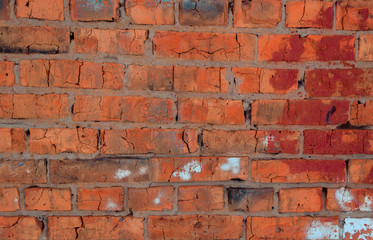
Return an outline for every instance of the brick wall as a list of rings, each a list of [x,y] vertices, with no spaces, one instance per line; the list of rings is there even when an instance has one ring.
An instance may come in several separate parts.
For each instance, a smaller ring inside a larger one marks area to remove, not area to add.
[[[0,239],[290,239],[373,239],[373,0],[131,0],[0,0]]]

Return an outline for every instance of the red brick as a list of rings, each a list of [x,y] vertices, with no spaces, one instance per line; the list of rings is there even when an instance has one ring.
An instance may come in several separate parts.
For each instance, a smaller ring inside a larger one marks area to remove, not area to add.
[[[174,5],[173,0],[162,1],[158,0],[153,1],[143,0],[126,0],[125,3],[126,14],[130,17],[132,23],[139,24],[165,25],[171,25],[175,23],[174,10]]]
[[[183,212],[210,211],[223,210],[225,204],[224,199],[224,188],[221,186],[187,186],[185,187],[179,187],[178,198],[178,211]]]
[[[240,239],[242,235],[243,225],[243,218],[240,216],[208,215],[185,215],[183,216],[150,216],[148,219],[149,239],[172,239],[176,240],[180,239]]]
[[[9,94],[0,94],[0,118],[4,118],[11,119],[13,116],[14,106],[13,99],[13,95]]]
[[[53,20],[64,21],[64,0],[56,0],[52,1],[48,0],[35,0],[31,1],[27,0],[17,0],[16,3],[16,10],[15,8],[17,18],[27,18],[47,20]]]
[[[0,188],[0,211],[3,212],[9,212],[16,211],[20,209],[19,198],[19,193],[17,188],[15,187],[11,187],[13,188]]]
[[[333,3],[324,1],[316,0],[302,0],[298,1],[290,1],[286,3],[286,19],[285,26],[291,28],[332,28],[334,11],[333,8]]]
[[[64,183],[75,183],[116,182],[141,182],[148,181],[150,172],[148,161],[141,159],[106,159],[91,159],[73,160],[69,159],[65,160],[50,160],[50,182],[61,184]]]
[[[347,212],[356,211],[369,212],[373,211],[372,200],[373,202],[373,189],[352,189],[341,188],[337,189],[328,189],[327,192],[326,209],[329,211],[349,211]]]
[[[341,0],[337,2],[336,15],[336,28],[346,30],[368,30],[373,29],[373,21],[371,17],[370,17],[373,13],[373,3],[369,0],[357,0],[351,1],[345,0]]]
[[[297,35],[263,35],[258,38],[258,61],[284,61],[288,62],[307,61],[342,61],[355,60],[355,36],[333,35],[309,35],[305,37],[301,37]]]
[[[145,129],[106,130],[101,131],[101,154],[144,154],[148,153],[167,154],[179,154],[192,153],[198,151],[197,135],[197,131],[193,129]]]
[[[0,183],[24,184],[39,183],[47,183],[47,165],[46,161],[42,160],[15,160],[0,160]]]
[[[235,210],[250,212],[271,212],[274,206],[274,190],[269,188],[265,189],[260,189],[238,188],[228,188],[228,199],[229,209],[234,211]]]
[[[141,90],[164,91],[173,91],[173,84],[174,80],[173,79],[174,71],[172,66],[148,66],[130,65],[127,77],[128,83],[128,88],[132,90]]]
[[[226,154],[228,153],[241,154],[264,153],[286,153],[295,154],[299,152],[299,141],[300,133],[296,131],[289,131],[285,130],[279,131],[266,131],[244,130],[233,131],[215,130],[203,130],[203,148],[204,152],[213,153],[222,153]]]
[[[77,96],[75,99],[73,114],[74,121],[111,121],[134,122],[166,123],[173,123],[173,113],[172,109],[174,100],[170,99],[136,97],[103,96],[102,96]]]
[[[23,129],[15,128],[17,129],[1,128],[0,129],[0,152],[11,153],[11,152],[16,153],[22,153],[26,151],[26,135]]]
[[[14,68],[15,64],[14,62],[0,61],[0,86],[13,86],[15,81]],[[1,15],[1,9],[0,11],[0,17]]]
[[[298,188],[294,189],[280,189],[279,194],[279,212],[320,212],[323,208],[323,199],[322,188]]]
[[[224,26],[227,24],[228,10],[228,0],[205,0],[201,1],[189,0],[181,0],[179,7],[179,20],[181,25],[200,26],[210,26],[215,25]]]
[[[207,99],[178,99],[178,107],[179,121],[183,123],[198,123],[221,124],[230,124],[243,125],[245,122],[244,110],[243,108],[242,101],[238,100]]]
[[[128,206],[131,211],[157,211],[172,210],[173,206],[174,198],[174,187],[150,187],[148,188],[130,188],[128,192]]]
[[[93,129],[81,128],[69,129],[65,128],[61,128],[39,129],[34,128],[30,130],[30,152],[37,154],[54,154],[70,152],[75,153],[95,153],[97,150],[97,131]]]
[[[79,238],[82,239],[123,239],[124,236],[127,239],[144,239],[144,219],[131,217],[109,216],[85,216],[81,217],[77,216],[50,216],[48,219],[48,239],[59,240]]]
[[[108,188],[94,188],[90,189],[84,188],[79,188],[78,192],[77,203],[78,210],[108,211],[124,211],[124,189],[121,187],[110,187]]]
[[[152,158],[152,180],[155,182],[168,182],[199,181],[227,181],[233,179],[248,180],[248,166],[249,162],[247,157],[233,157],[229,158],[225,157],[199,157],[197,158]]]
[[[2,5],[0,7],[0,20],[9,20],[10,18],[10,10],[11,12],[10,4],[10,0],[3,0],[2,3]]]
[[[42,27],[16,26],[4,26],[0,28],[0,53],[30,53],[53,54],[65,53],[68,52],[70,45],[70,32],[69,28]],[[38,39],[37,43],[35,43],[35,39]],[[19,36],[22,35],[22,38]]]
[[[251,123],[258,125],[272,125],[276,124],[285,125],[323,125],[334,124],[332,125],[342,124],[348,121],[349,116],[349,101],[316,100],[255,100],[251,105]]]
[[[373,35],[360,35],[359,42],[358,59],[361,61],[373,61]]]
[[[123,30],[101,29],[96,29],[80,28],[75,30],[75,53],[88,53],[115,54],[144,55],[144,50],[145,48],[144,43],[147,37],[147,30]]]
[[[340,154],[373,154],[373,131],[363,130],[329,130],[325,131],[321,130],[305,130],[304,135],[304,153],[309,154],[331,154],[335,155]]]
[[[249,1],[245,0],[234,0],[234,27],[262,28],[260,27],[268,28],[275,27],[281,20],[281,16],[282,0],[253,0]]]
[[[25,198],[25,206],[27,210],[50,211],[67,211],[71,210],[71,196],[70,189],[45,188],[28,188],[24,190]]]
[[[254,50],[255,36],[250,34],[215,33],[184,32],[162,31],[157,31],[153,39],[153,48],[156,56],[163,58],[178,58],[184,60],[204,60],[223,61],[254,60]]]
[[[37,218],[33,217],[16,216],[14,217],[6,217],[0,216],[0,236],[2,236],[2,239],[20,239],[35,240],[39,240],[41,236],[43,227],[43,223],[38,220]]]
[[[71,19],[81,21],[114,21],[118,20],[119,16],[119,0],[101,1],[93,0],[95,1],[89,0],[70,0]]]
[[[327,160],[295,159],[283,160],[279,159],[277,160],[256,160],[252,162],[251,169],[251,177],[254,182],[273,183],[317,183],[321,182],[334,183],[341,183],[345,182],[346,164],[344,160]]]
[[[246,222],[247,230],[247,239],[259,240],[260,239],[269,239],[267,240],[276,239],[324,239],[335,240],[339,239],[339,234],[338,217],[248,217]]]
[[[351,97],[358,96],[373,96],[373,88],[371,82],[372,77],[373,79],[373,69],[336,69],[332,70],[324,69],[317,69],[315,70],[310,70],[306,71],[305,78],[305,88],[308,96],[317,97],[342,96],[346,97],[351,96]]]
[[[373,117],[371,113],[373,112],[373,101],[368,100],[364,103],[361,103],[358,101],[353,102],[352,106],[351,104],[350,119],[350,123],[354,125],[373,125]]]
[[[232,68],[235,83],[238,88],[238,93],[264,93],[285,94],[298,89],[298,70],[280,69],[271,69],[249,68]]]
[[[354,160],[349,160],[349,169],[348,167],[349,182],[356,183],[360,183],[373,184],[373,160],[371,159],[352,159]]]

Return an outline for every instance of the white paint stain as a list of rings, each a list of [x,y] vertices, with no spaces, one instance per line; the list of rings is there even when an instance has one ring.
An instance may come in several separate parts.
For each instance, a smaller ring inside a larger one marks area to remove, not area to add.
[[[224,171],[232,171],[232,173],[237,174],[239,173],[240,169],[240,158],[228,158],[228,162],[220,166],[220,169]]]
[[[18,203],[19,200],[16,198],[14,200],[15,203]]]
[[[31,172],[32,171],[28,169],[26,170],[27,174],[30,174]]]
[[[351,208],[347,205],[350,204],[354,201],[354,197],[353,196],[349,190],[344,188],[339,188],[335,193],[335,197],[337,201],[341,208],[345,211],[351,211]]]
[[[345,219],[344,230],[343,235],[344,239],[353,239],[353,234],[358,234],[358,239],[361,240],[366,240],[373,239],[373,219],[369,218],[347,218]]]
[[[141,167],[139,170],[140,174],[142,175],[146,174],[147,170],[147,167]]]
[[[190,180],[192,176],[190,175],[193,173],[199,173],[202,171],[202,167],[200,163],[198,161],[192,160],[194,161],[190,162],[184,166],[181,170],[173,173],[172,176],[173,177],[178,177],[183,180],[185,181]]]
[[[364,202],[360,207],[359,206],[360,211],[368,211],[368,212],[373,210],[372,205],[372,203],[373,197],[368,195],[366,197],[365,195]]]
[[[113,211],[120,210],[119,206],[110,199],[109,198],[107,205],[106,204],[106,209],[109,211]]]
[[[310,240],[323,239],[339,239],[339,230],[338,225],[336,225],[330,222],[312,221],[311,225],[309,226],[307,230],[306,239]]]
[[[271,135],[270,136],[266,136],[264,139],[263,144],[265,147],[268,147],[268,143],[271,142],[272,142],[276,139],[273,138],[275,137]]]
[[[129,176],[131,173],[129,170],[118,169],[115,174],[114,178],[118,179],[122,179]]]

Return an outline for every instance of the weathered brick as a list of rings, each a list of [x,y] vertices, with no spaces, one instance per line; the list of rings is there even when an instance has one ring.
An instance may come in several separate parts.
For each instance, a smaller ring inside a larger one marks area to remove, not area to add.
[[[50,216],[48,219],[48,235],[49,239],[58,240],[79,238],[80,239],[123,239],[123,237],[127,239],[144,239],[144,219],[140,218],[136,218],[129,216],[125,217],[115,216],[85,216],[81,217],[77,216]]]
[[[258,61],[284,61],[288,62],[309,61],[342,61],[355,60],[355,36],[337,35],[309,35],[305,37],[301,37],[297,35],[263,35],[258,38]]]
[[[64,21],[64,0],[56,0],[52,1],[48,0],[35,0],[31,1],[27,0],[16,0],[16,18],[27,18],[47,20],[53,20]]]
[[[50,211],[67,211],[71,210],[71,196],[70,189],[45,188],[28,188],[24,190],[25,198],[25,206],[27,210]]]
[[[54,183],[83,183],[106,182],[141,182],[148,181],[150,172],[148,161],[139,159],[94,159],[86,160],[88,159],[78,160],[50,160],[50,181]]]
[[[223,61],[254,60],[254,48],[255,36],[250,34],[215,33],[200,32],[185,32],[163,31],[157,31],[153,39],[153,46],[156,56],[163,58],[178,58],[184,60],[204,60]]]
[[[5,118],[10,119],[13,117],[14,105],[13,99],[13,95],[9,94],[0,94],[0,118]]]
[[[322,188],[298,188],[294,189],[280,189],[279,194],[279,212],[320,212],[323,208],[323,199]]]
[[[228,0],[201,0],[203,1],[197,0],[181,0],[179,7],[179,19],[181,25],[200,26],[205,26],[218,25],[223,26],[227,24],[228,8]]]
[[[134,122],[166,123],[170,123],[173,122],[173,113],[172,109],[174,100],[170,99],[136,97],[105,96],[104,96],[76,96],[73,112],[73,121],[111,121]]]
[[[200,157],[196,158],[152,158],[152,180],[156,182],[202,181],[227,181],[233,179],[247,180],[248,176],[248,157]]]
[[[358,183],[373,184],[373,160],[371,159],[352,159],[354,160],[349,160],[349,169],[348,167],[349,182],[356,183]]]
[[[260,27],[268,28],[275,27],[281,20],[281,16],[282,0],[249,0],[251,1],[243,0],[234,0],[234,27],[262,28]]]
[[[359,96],[373,96],[373,88],[371,82],[372,77],[373,79],[373,69],[335,69],[331,70],[325,69],[318,69],[314,70],[310,70],[306,71],[305,76],[305,88],[308,96],[314,97],[318,97],[341,96],[345,97],[352,96],[350,97]]]
[[[334,124],[332,125],[342,124],[348,121],[349,116],[349,101],[316,100],[255,100],[251,105],[251,123],[258,125],[272,125],[276,124],[287,125],[323,125]]]
[[[373,115],[371,114],[373,111],[373,101],[368,100],[364,103],[361,103],[358,101],[353,102],[352,106],[351,104],[350,117],[350,123],[354,125],[373,125]]]
[[[22,153],[26,151],[26,135],[24,131],[24,129],[15,128],[15,129],[4,128],[0,128],[0,152],[11,153],[11,152],[16,153]]]
[[[30,53],[53,54],[65,53],[68,52],[70,44],[70,30],[66,28],[44,27],[14,26],[2,26],[0,29],[0,53]],[[37,39],[37,43],[35,43],[35,39]]]
[[[145,129],[135,129],[113,130],[103,130],[101,133],[101,141],[102,145],[101,150],[101,154],[144,154],[148,153],[169,154],[179,154],[192,153],[198,151],[197,132],[195,129]]]
[[[2,239],[10,240],[11,239],[22,239],[35,240],[39,240],[42,233],[43,225],[44,224],[34,217],[17,216],[13,217],[6,217],[0,216],[0,236],[2,236]]]
[[[185,187],[179,187],[178,198],[178,211],[183,212],[210,211],[223,210],[225,204],[224,201],[224,188],[221,186],[187,186]]]
[[[126,13],[131,18],[132,23],[139,24],[165,25],[171,25],[175,23],[174,10],[174,5],[173,0],[168,0],[164,1],[158,0],[126,0],[125,3]]]
[[[77,153],[95,153],[97,150],[97,131],[93,129],[83,128],[68,129],[66,128],[59,128],[41,129],[31,128],[30,131],[30,152],[37,154],[54,154],[70,152]]]
[[[174,187],[150,187],[148,188],[130,188],[128,192],[128,206],[131,211],[157,211],[172,210],[174,199]]]
[[[316,0],[302,0],[298,1],[291,1],[287,2],[286,7],[286,19],[285,23],[286,27],[293,28],[332,28],[334,11],[333,8],[333,3],[324,1]]]
[[[252,180],[256,182],[273,183],[316,183],[320,182],[335,183],[341,183],[345,182],[346,164],[344,160],[327,160],[295,159],[283,160],[277,159],[279,160],[256,160],[252,162],[251,169],[251,174]]]
[[[352,189],[340,188],[338,189],[328,189],[327,192],[326,209],[330,211],[346,211],[350,212],[353,211],[357,211],[368,212],[373,211],[372,200],[373,202],[373,189]]]
[[[118,20],[119,16],[119,0],[110,0],[106,1],[98,0],[70,0],[71,19],[81,21],[114,21]]]
[[[2,0],[0,4],[0,20],[9,20],[10,18],[10,0]]]
[[[185,215],[183,216],[150,216],[148,219],[149,239],[172,239],[176,240],[180,239],[240,239],[242,235],[243,225],[243,218],[240,216],[208,215]]]
[[[101,29],[97,29],[79,28],[74,31],[75,43],[75,53],[86,53],[117,54],[140,55],[144,55],[145,43],[147,36],[147,30],[121,30]]]
[[[235,83],[238,88],[238,93],[264,93],[285,94],[298,89],[298,70],[280,69],[271,69],[249,68],[232,68]]]
[[[325,131],[321,130],[305,130],[304,135],[304,153],[309,154],[331,154],[335,155],[340,154],[373,154],[373,131],[365,130],[329,130]]]
[[[235,210],[251,212],[271,212],[274,206],[274,190],[270,188],[264,189],[260,189],[238,188],[228,188],[228,199],[229,209],[235,211]]]
[[[358,59],[361,61],[373,61],[373,35],[360,35],[359,42]]]
[[[179,121],[183,123],[198,123],[221,124],[230,124],[243,125],[245,122],[244,110],[243,108],[242,101],[238,100],[207,99],[178,99],[178,111]]]
[[[0,211],[3,212],[9,212],[16,211],[20,209],[19,198],[19,193],[17,188],[15,187],[11,187],[9,188],[0,188]]]
[[[373,2],[369,0],[356,0],[352,1],[346,0],[340,0],[337,2],[336,15],[336,28],[346,30],[368,30],[373,29],[373,19],[370,17],[373,13]]]
[[[14,69],[15,63],[13,62],[4,61],[0,61],[0,86],[13,86],[15,81]],[[1,15],[1,9],[0,11],[0,17]]]
[[[163,91],[173,91],[174,80],[173,79],[174,71],[172,66],[149,66],[129,65],[127,78],[128,82],[128,88],[132,90],[142,90]]]
[[[46,161],[42,160],[15,160],[0,160],[0,182],[3,183],[21,184],[42,183],[47,183],[47,165]]]
[[[124,189],[121,187],[110,187],[106,188],[94,188],[90,189],[84,188],[79,188],[78,192],[77,203],[77,208],[80,210],[106,211],[120,211],[124,210]]]
[[[368,239],[372,239],[373,237],[373,218],[351,218],[349,217],[344,220],[343,233],[343,239],[345,240],[354,239],[352,240]]]

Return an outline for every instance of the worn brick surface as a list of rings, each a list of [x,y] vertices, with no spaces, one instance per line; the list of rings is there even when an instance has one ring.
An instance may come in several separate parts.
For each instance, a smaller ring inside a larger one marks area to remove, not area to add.
[[[54,20],[63,21],[64,19],[64,0],[47,1],[49,0],[35,0],[31,1],[27,0],[16,0],[16,16],[19,18],[30,18],[50,20]]]

